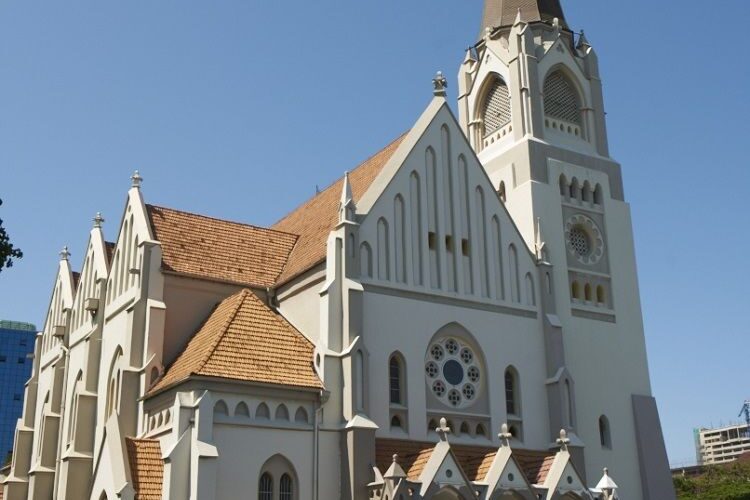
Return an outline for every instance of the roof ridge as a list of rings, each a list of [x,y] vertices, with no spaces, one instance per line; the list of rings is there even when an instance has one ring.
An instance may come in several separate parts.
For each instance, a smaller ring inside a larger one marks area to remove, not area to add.
[[[285,214],[284,216],[272,224],[273,227],[281,223],[290,216],[302,207],[333,187],[345,177],[343,175],[335,178],[332,182],[325,187],[321,189],[313,196],[305,200]],[[376,157],[381,154],[395,143],[399,141],[411,131],[411,128],[401,134],[374,153],[369,156],[365,159],[359,162],[355,168],[348,172],[351,174],[359,169]]]
[[[241,307],[244,303],[248,293],[253,293],[245,287],[241,291],[225,299],[222,303],[234,298],[234,297],[238,297],[238,302],[222,326],[219,333],[214,340],[207,354],[199,365],[197,372],[193,372],[193,374],[199,374],[210,360],[215,352],[221,340],[236,317]]]
[[[151,208],[165,210],[202,218],[246,227],[273,232],[294,237],[298,239],[299,235],[276,229],[269,226],[265,226],[221,218],[184,210],[152,204],[146,204],[146,208]]]

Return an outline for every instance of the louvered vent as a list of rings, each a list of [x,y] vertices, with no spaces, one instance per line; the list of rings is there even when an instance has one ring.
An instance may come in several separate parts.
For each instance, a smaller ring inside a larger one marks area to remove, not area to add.
[[[482,117],[484,124],[484,135],[487,136],[510,122],[511,118],[511,111],[509,93],[507,85],[501,79],[496,79],[493,83],[492,87],[486,97],[483,106],[482,113]]]
[[[581,119],[580,105],[577,94],[571,83],[562,73],[558,71],[547,77],[544,86],[544,104],[545,114],[551,117],[580,125]]]

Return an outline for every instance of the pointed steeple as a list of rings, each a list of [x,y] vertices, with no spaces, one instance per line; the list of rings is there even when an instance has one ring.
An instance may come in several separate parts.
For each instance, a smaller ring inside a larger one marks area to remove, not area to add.
[[[560,0],[484,0],[484,10],[479,38],[483,37],[487,28],[494,28],[513,25],[518,16],[525,22],[543,21],[551,24],[554,19],[558,18],[562,28],[568,28],[561,5]]]
[[[356,208],[353,198],[349,177],[349,173],[345,172],[339,207],[339,223],[348,222],[353,222]]]

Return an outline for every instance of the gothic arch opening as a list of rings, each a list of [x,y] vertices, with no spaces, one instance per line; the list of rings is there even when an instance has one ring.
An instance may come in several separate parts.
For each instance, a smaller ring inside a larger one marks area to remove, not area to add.
[[[294,467],[290,461],[282,455],[278,454],[268,459],[261,468],[258,481],[258,500],[298,500],[300,487],[297,475]],[[274,492],[278,492],[277,497]]]
[[[563,125],[572,124],[582,127],[582,117],[581,113],[582,105],[582,100],[578,91],[572,80],[563,69],[556,69],[546,77],[543,88],[544,110],[546,116],[561,121]]]
[[[481,132],[482,140],[488,137],[510,123],[512,118],[511,111],[510,93],[506,82],[497,74],[491,74],[485,82],[477,117],[480,121],[482,127]]]

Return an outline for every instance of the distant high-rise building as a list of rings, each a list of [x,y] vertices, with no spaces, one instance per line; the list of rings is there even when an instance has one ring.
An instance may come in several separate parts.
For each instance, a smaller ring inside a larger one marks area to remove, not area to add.
[[[704,465],[717,464],[729,462],[736,460],[740,455],[750,452],[750,427],[747,423],[739,424],[710,429],[702,428],[696,430],[696,437],[697,459],[699,464]]]
[[[24,385],[31,375],[32,360],[28,355],[33,352],[36,332],[35,326],[28,323],[0,320],[0,459],[3,463],[12,450],[14,433],[17,420],[21,415],[23,406]]]

